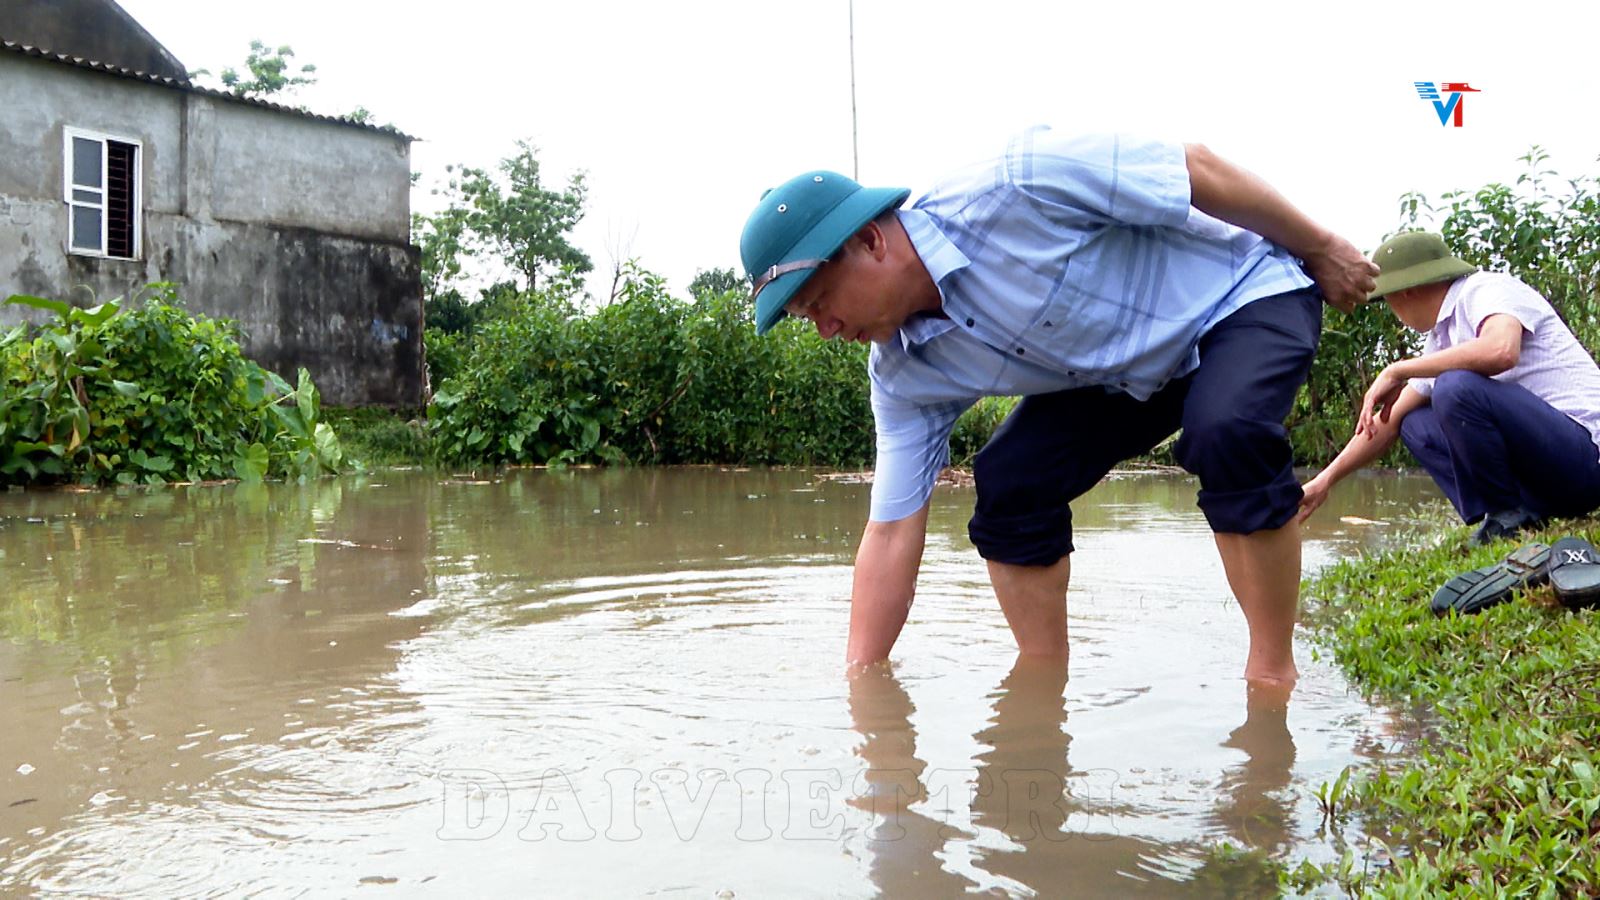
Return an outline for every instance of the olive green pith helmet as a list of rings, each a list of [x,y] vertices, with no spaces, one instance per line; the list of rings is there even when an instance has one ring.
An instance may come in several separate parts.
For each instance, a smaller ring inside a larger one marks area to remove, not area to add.
[[[1371,259],[1380,269],[1375,288],[1368,297],[1368,301],[1379,299],[1386,295],[1418,286],[1450,280],[1479,271],[1476,267],[1452,255],[1440,235],[1428,232],[1410,232],[1395,236],[1381,245]]]

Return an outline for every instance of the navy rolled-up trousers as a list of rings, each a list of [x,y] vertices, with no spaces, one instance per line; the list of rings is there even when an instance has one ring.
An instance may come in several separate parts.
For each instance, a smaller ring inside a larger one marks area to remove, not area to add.
[[[1096,386],[1025,397],[978,455],[973,466],[978,498],[968,534],[984,559],[1019,565],[1052,565],[1072,551],[1070,503],[1092,487],[1119,462],[1148,452],[1180,427],[1184,431],[1174,450],[1180,465],[1200,478],[1199,506],[1214,532],[1246,534],[1284,526],[1296,513],[1303,494],[1292,468],[1292,451],[1283,422],[1307,376],[1320,337],[1321,295],[1310,289],[1254,300],[1213,327],[1199,343],[1199,367],[1143,401]]]
[[[1486,514],[1511,511],[1521,507],[1542,517],[1582,515],[1600,506],[1600,453],[1587,429],[1520,385],[1496,380],[1473,372],[1454,370],[1437,376],[1428,405],[1411,411],[1401,423],[1401,440],[1429,473],[1466,523],[1476,522]]]

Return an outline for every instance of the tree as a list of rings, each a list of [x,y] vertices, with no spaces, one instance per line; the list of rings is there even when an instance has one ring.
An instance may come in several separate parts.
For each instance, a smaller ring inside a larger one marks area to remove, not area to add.
[[[421,250],[420,268],[424,297],[430,299],[440,296],[461,273],[463,257],[471,252],[466,245],[468,210],[461,206],[458,199],[454,199],[446,209],[434,216],[412,215],[412,240]]]
[[[252,40],[245,64],[250,76],[247,80],[233,67],[223,69],[220,78],[224,87],[238,97],[259,98],[287,92],[299,86],[314,84],[316,67],[308,64],[300,67],[297,73],[290,71],[290,60],[295,54],[290,46],[282,45],[274,50],[267,47],[259,40]]]
[[[689,294],[696,299],[718,296],[724,293],[731,291],[747,294],[750,290],[748,281],[737,274],[734,270],[725,268],[714,268],[709,270],[701,270],[696,273],[688,288]]]
[[[568,233],[583,218],[586,189],[584,173],[573,174],[564,192],[543,187],[536,148],[526,141],[518,141],[518,153],[501,161],[499,171],[506,185],[481,169],[462,168],[460,178],[450,185],[466,201],[465,226],[481,249],[495,250],[509,267],[525,278],[528,292],[536,289],[539,278],[554,270],[582,274],[594,269],[590,258],[568,241]]]

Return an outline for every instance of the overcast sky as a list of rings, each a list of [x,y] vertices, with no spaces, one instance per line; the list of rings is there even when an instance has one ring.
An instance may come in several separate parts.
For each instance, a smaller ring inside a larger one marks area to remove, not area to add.
[[[1398,196],[1409,189],[1431,193],[1515,179],[1529,145],[1543,145],[1562,175],[1600,173],[1599,70],[1591,60],[1600,4],[1500,3],[1065,2],[854,0],[860,180],[921,190],[947,170],[999,150],[1009,133],[1034,122],[1083,131],[1123,130],[1180,141],[1199,141],[1266,178],[1306,212],[1367,250],[1398,223]],[[548,177],[587,170],[591,204],[575,238],[603,272],[619,252],[668,277],[680,291],[699,268],[737,267],[739,230],[762,190],[810,168],[852,169],[849,2],[639,2],[436,2],[121,0],[122,5],[189,68],[241,67],[251,38],[293,46],[299,62],[315,63],[320,81],[294,98],[317,112],[340,114],[361,106],[416,137],[412,166],[424,176],[412,206],[428,212],[436,201],[427,194],[449,162],[490,167],[524,137],[538,144]],[[1464,128],[1444,127],[1414,81],[1466,81],[1482,92],[1468,95]]]

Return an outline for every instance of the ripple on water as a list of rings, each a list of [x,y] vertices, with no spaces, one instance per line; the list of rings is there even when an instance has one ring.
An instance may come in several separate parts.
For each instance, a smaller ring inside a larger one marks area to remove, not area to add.
[[[853,547],[866,494],[860,486],[812,481],[805,472],[509,472],[502,482],[465,489],[398,472],[383,491],[265,490],[266,507],[222,507],[245,524],[222,529],[217,509],[92,519],[98,547],[165,548],[205,527],[207,547],[156,580],[116,571],[102,588],[123,617],[149,615],[126,643],[106,645],[107,630],[64,635],[67,653],[24,666],[0,647],[0,691],[21,678],[14,734],[42,736],[24,757],[52,769],[22,775],[0,758],[0,778],[32,779],[15,828],[0,828],[0,888],[161,897],[268,890],[352,893],[363,885],[446,893],[525,892],[531,871],[553,896],[731,891],[749,897],[792,892],[796,870],[824,895],[946,896],[970,890],[1020,894],[1179,894],[1208,878],[1206,848],[1221,840],[1285,857],[1327,858],[1335,852],[1316,835],[1315,786],[1351,764],[1405,750],[1408,718],[1368,707],[1302,645],[1303,681],[1287,708],[1252,703],[1237,678],[1245,636],[1188,482],[1116,479],[1080,503],[1070,611],[1074,650],[1069,679],[1052,684],[1017,668],[1011,636],[964,530],[971,492],[936,494],[918,597],[891,671],[874,681],[841,677]],[[96,585],[44,565],[47,546],[14,544],[20,525],[0,538],[39,596],[92,596]],[[1060,790],[1065,806],[1034,821],[991,791],[1009,775]],[[597,838],[539,841],[541,818],[556,801],[589,818]],[[894,831],[862,796],[893,784],[914,786]],[[1350,551],[1362,539],[1338,528],[1308,536],[1311,565]],[[806,776],[823,777],[817,828],[808,830]],[[619,813],[631,809],[636,837],[607,839]],[[157,592],[196,598],[189,607],[155,604]],[[1026,821],[1047,822],[1049,838],[1026,833]],[[249,525],[253,508],[282,510]]]

